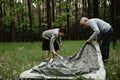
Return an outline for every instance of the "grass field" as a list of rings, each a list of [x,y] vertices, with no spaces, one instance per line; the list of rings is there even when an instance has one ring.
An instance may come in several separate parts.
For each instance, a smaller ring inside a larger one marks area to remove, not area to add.
[[[31,68],[36,65],[37,65],[41,62],[45,60],[44,55],[45,55],[41,48],[41,42],[36,42],[32,43],[26,42],[28,43],[23,43],[21,42],[17,43],[13,42],[15,43],[0,43],[0,80],[2,79],[3,80],[18,80],[19,78],[20,73],[21,73],[25,70]],[[118,41],[117,44],[117,46],[113,49],[111,45],[110,52],[110,58],[109,62],[105,64],[105,68],[107,72],[107,77],[106,75],[107,79],[105,80],[120,80],[120,41]],[[59,54],[63,56],[69,56],[74,54],[85,42],[83,41],[63,41],[63,48],[60,48],[62,49],[58,51]]]

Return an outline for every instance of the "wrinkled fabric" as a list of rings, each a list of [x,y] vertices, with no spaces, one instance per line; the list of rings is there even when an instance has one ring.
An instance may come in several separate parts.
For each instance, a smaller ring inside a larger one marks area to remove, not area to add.
[[[99,80],[105,80],[101,78],[97,79],[91,76],[90,78],[90,76],[88,77],[87,74],[96,74],[101,68],[101,63],[102,65],[102,69],[104,73],[104,75],[100,77],[106,78],[105,77],[105,72],[104,68],[103,63],[100,62],[103,62],[98,60],[102,60],[102,58],[98,59],[98,57],[99,57],[97,53],[100,53],[99,48],[100,47],[95,47],[99,45],[96,43],[92,44],[94,43],[85,43],[80,50],[73,55],[68,57],[63,57],[59,55],[54,58],[50,59],[51,60],[47,62],[43,62],[29,70],[29,73],[33,74],[37,74],[39,76],[35,77],[34,75],[33,78],[42,78],[49,79],[47,78],[52,79],[52,78],[61,79],[75,79],[79,77],[80,76],[84,77],[89,79],[89,78]],[[25,74],[25,72],[20,75],[21,78],[30,78],[28,77],[25,76],[29,76]],[[99,77],[101,76],[99,75],[95,75]],[[31,76],[30,79],[31,78],[32,78]],[[101,58],[101,55],[100,56]]]

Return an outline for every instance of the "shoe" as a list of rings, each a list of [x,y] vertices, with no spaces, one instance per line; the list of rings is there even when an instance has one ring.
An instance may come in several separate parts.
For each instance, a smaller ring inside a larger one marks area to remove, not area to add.
[[[104,63],[107,63],[108,61],[108,59],[103,60]]]

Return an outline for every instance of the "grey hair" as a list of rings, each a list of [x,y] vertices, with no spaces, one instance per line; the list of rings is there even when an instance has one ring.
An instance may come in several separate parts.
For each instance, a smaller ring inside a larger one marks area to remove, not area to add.
[[[88,21],[88,18],[86,17],[82,17],[80,21],[80,24],[85,23],[83,22]]]

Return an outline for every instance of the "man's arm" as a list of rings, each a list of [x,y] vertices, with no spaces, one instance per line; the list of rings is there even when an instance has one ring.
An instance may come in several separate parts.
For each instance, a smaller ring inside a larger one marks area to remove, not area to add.
[[[50,41],[50,50],[54,53],[52,54],[57,55],[57,53],[54,48],[54,43],[56,39],[56,38],[55,34],[53,34]]]
[[[97,24],[95,22],[91,22],[90,25],[91,29],[94,31],[92,35],[91,35],[89,39],[92,40],[96,38],[100,32],[100,31]]]

